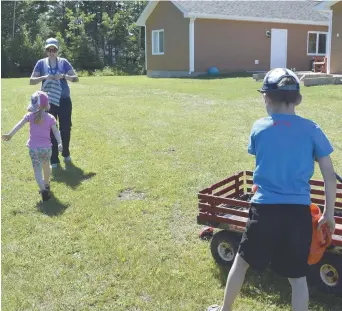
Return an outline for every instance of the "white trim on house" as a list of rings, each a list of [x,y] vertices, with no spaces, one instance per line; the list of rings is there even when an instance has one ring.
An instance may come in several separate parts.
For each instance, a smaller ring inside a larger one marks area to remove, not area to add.
[[[194,60],[195,49],[194,28],[194,23],[195,19],[194,18],[190,18],[189,23],[189,74],[190,74],[195,71],[194,65],[195,61]]]
[[[333,12],[332,10],[328,13],[330,14],[329,19],[330,19],[329,26],[327,41],[327,54],[326,52],[327,58],[327,74],[330,74],[331,66],[331,55],[332,37],[332,30],[333,16]]]
[[[279,19],[273,18],[262,18],[243,16],[229,16],[225,15],[203,14],[195,14],[189,13],[191,14],[185,14],[184,18],[185,17],[188,17],[208,19],[232,20],[239,21],[260,22],[278,23],[293,24],[315,25],[318,26],[328,26],[329,22],[310,21],[300,20]]]
[[[165,36],[164,29],[160,29],[156,30],[152,30],[151,35],[151,39],[152,45],[151,43],[152,51],[152,55],[164,55],[165,49],[164,50],[165,44]],[[162,33],[163,33],[163,52],[159,51],[160,46],[159,45],[159,41],[160,37],[159,34]],[[154,33],[157,33],[157,42],[154,42]],[[155,44],[158,49],[158,52],[153,52],[155,51],[154,46],[155,48]]]
[[[307,55],[310,56],[326,56],[328,51],[328,42],[329,38],[328,37],[329,33],[328,32],[316,31],[308,31],[307,38]],[[309,35],[313,33],[317,35],[316,38],[317,38],[316,43],[316,53],[309,53],[308,48],[309,50]],[[325,53],[318,53],[319,41],[319,34],[325,34],[326,36],[326,49]]]
[[[340,1],[338,0],[339,1],[324,0],[322,1],[314,7],[316,8],[314,9],[321,10],[330,10],[331,7],[338,2]]]
[[[187,11],[185,11],[183,7],[176,2],[178,1],[171,1],[171,3],[175,5],[177,8],[178,9],[182,12],[180,13],[183,13],[184,17],[187,13]]]
[[[149,2],[139,17],[136,23],[137,26],[144,26],[148,18],[159,2],[159,0],[155,1],[149,1]],[[175,5],[177,9],[181,11],[185,17],[186,12],[187,13],[177,2],[173,1],[170,2]]]
[[[137,26],[144,26],[146,23],[146,21],[158,3],[160,1],[149,1],[149,2],[139,17],[136,23]]]
[[[146,24],[144,25],[145,37],[145,68],[147,72],[147,35]]]

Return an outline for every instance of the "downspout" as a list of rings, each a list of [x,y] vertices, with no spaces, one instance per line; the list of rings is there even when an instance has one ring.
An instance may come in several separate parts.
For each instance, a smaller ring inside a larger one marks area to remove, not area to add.
[[[145,65],[146,75],[147,73],[147,46],[146,41],[147,43],[147,38],[146,33],[147,35],[146,26],[146,22],[144,26],[145,36]]]
[[[330,74],[331,68],[331,55],[332,37],[332,28],[333,16],[333,12],[331,9],[329,12],[329,25],[328,36],[328,40],[327,45],[328,51],[327,56],[328,54],[327,67],[327,74]]]
[[[195,46],[194,41],[195,43],[194,34],[194,24],[195,18],[190,18],[189,23],[189,73],[187,74],[191,75],[195,70],[194,65],[194,60]]]

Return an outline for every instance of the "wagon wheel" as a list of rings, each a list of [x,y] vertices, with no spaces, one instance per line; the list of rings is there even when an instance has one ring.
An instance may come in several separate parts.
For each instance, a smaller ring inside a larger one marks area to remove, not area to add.
[[[218,265],[223,266],[231,266],[234,261],[238,248],[240,240],[236,234],[231,233],[226,230],[222,230],[214,234],[213,238],[212,238],[210,247],[212,255]]]
[[[342,298],[342,261],[340,256],[334,254],[326,253],[320,262],[312,266],[311,265],[310,277],[312,281],[313,279],[315,285],[321,290],[327,293],[331,293],[336,295]]]

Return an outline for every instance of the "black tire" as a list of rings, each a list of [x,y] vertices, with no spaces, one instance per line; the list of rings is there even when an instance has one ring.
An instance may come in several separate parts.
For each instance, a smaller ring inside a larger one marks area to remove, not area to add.
[[[310,267],[310,271],[309,280],[313,282],[313,285],[323,292],[333,294],[339,297],[342,297],[342,260],[341,255],[337,255],[329,253],[326,253],[320,262]]]
[[[239,243],[241,239],[241,236],[227,231],[228,230],[223,230],[214,234],[212,238],[210,246],[212,255],[218,265],[223,266],[231,266],[233,263],[238,249]]]

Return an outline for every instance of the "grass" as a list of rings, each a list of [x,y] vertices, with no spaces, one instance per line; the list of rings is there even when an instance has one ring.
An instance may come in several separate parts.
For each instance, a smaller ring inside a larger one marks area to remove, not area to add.
[[[11,141],[2,145],[2,310],[47,310],[184,311],[203,311],[210,304],[222,302],[227,271],[221,271],[214,263],[207,243],[197,238],[201,227],[196,224],[198,191],[239,170],[254,169],[254,159],[247,154],[248,135],[254,120],[265,115],[260,96],[255,90],[261,85],[250,78],[222,79],[151,79],[141,77],[88,77],[71,86],[73,105],[73,123],[71,143],[73,166],[63,167],[55,173],[51,184],[55,197],[49,202],[41,203],[25,144],[28,135],[26,126]],[[335,147],[333,158],[337,172],[342,172],[342,142],[341,138],[342,90],[340,86],[303,88],[304,103],[298,108],[298,114],[315,120],[321,125]],[[290,311],[290,288],[287,282],[268,271],[261,275],[249,271],[241,295],[236,303],[235,311]],[[28,86],[28,79],[2,79],[2,132],[8,132],[24,114],[30,94],[39,87]],[[339,311],[342,304],[342,299],[320,293],[311,287],[311,311]],[[316,168],[315,178],[322,178]]]

